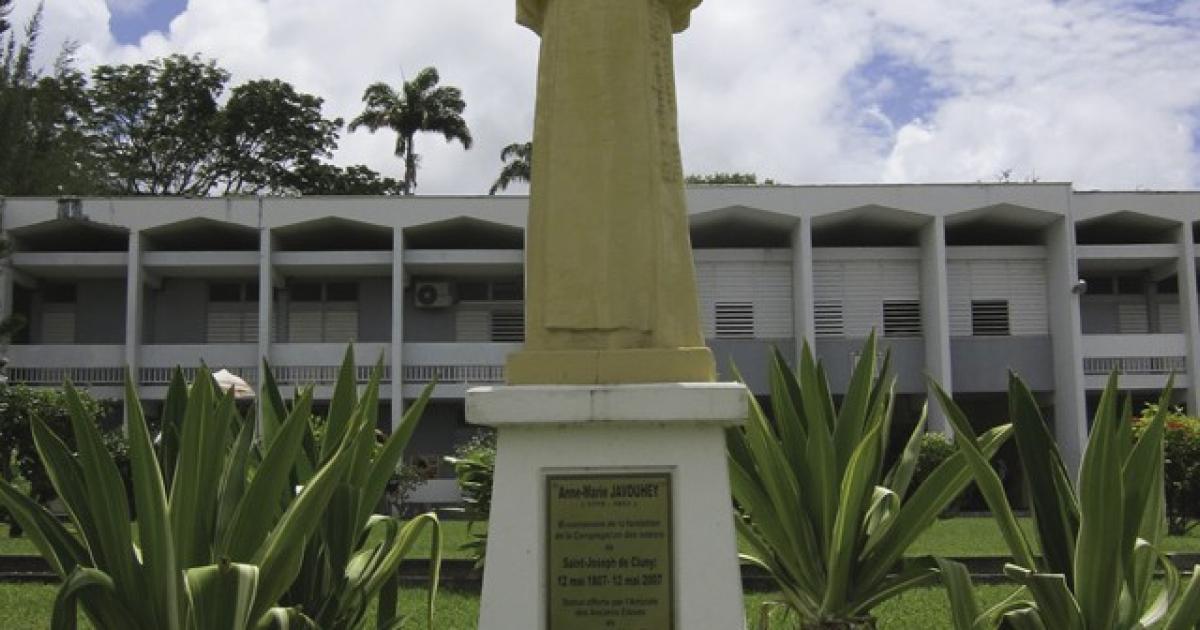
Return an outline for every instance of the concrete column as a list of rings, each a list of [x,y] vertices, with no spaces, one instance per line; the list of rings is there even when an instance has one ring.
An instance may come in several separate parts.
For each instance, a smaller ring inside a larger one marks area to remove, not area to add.
[[[793,295],[793,321],[796,350],[796,364],[798,368],[803,345],[807,343],[815,347],[816,328],[814,307],[815,295],[813,272],[813,250],[811,232],[811,217],[803,216],[795,225],[791,235]]]
[[[922,333],[925,345],[925,369],[929,376],[934,379],[948,392],[953,392],[948,298],[948,282],[944,218],[938,215],[925,224],[920,230],[919,239],[921,251],[920,270],[921,314]],[[934,396],[929,391],[928,429],[949,434],[951,429],[939,405],[932,402]]]
[[[1178,293],[1180,310],[1181,328],[1187,339],[1187,369],[1189,380],[1186,402],[1189,414],[1196,415],[1200,410],[1200,297],[1197,292],[1198,288],[1196,264],[1196,247],[1191,224],[1185,222],[1178,230],[1178,241],[1180,245],[1180,256],[1177,262]]]
[[[1054,358],[1055,387],[1054,400],[1054,426],[1056,439],[1066,467],[1073,479],[1077,476],[1087,438],[1086,406],[1080,308],[1080,295],[1073,290],[1078,280],[1074,225],[1068,216],[1051,223],[1044,233],[1047,250],[1047,277],[1049,322]]]
[[[402,228],[395,228],[394,235],[392,281],[392,307],[390,359],[391,371],[391,427],[394,432],[400,424],[405,407],[403,395],[403,340],[405,268],[404,262],[405,244],[404,234]]]
[[[258,322],[258,369],[262,371],[262,363],[264,359],[269,361],[271,357],[271,348],[274,335],[274,279],[275,275],[272,260],[274,248],[274,238],[269,227],[261,226],[260,232],[259,269],[258,279],[259,285]],[[260,374],[257,384],[261,385],[264,375]]]
[[[139,231],[130,231],[127,260],[127,270],[124,361],[129,379],[133,382],[136,391],[140,391],[139,357],[142,338],[145,273],[142,263],[142,253],[145,239]],[[126,422],[128,422],[128,404],[127,400],[126,415]]]

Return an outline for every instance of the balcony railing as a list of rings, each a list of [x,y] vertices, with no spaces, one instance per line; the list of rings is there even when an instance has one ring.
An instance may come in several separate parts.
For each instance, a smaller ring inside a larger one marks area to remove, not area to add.
[[[1120,335],[1083,335],[1083,369],[1086,376],[1103,376],[1114,370],[1127,375],[1163,375],[1174,373],[1185,374],[1187,369],[1186,352],[1186,337],[1181,334],[1124,334]]]
[[[117,366],[107,366],[105,367],[12,367],[7,370],[10,382],[38,386],[58,387],[68,380],[77,386],[124,386],[125,368]]]

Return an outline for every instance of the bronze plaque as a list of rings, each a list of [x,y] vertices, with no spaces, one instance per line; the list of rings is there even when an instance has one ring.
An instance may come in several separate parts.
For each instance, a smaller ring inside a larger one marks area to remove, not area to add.
[[[634,473],[626,474],[576,474],[547,476],[547,524],[548,630],[668,630],[674,627],[671,486],[669,473]]]

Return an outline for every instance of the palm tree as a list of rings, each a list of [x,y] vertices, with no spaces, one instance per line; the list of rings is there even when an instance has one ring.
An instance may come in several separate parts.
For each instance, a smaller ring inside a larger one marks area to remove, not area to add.
[[[440,79],[436,68],[428,67],[419,72],[413,80],[404,82],[399,92],[382,82],[370,85],[365,91],[362,99],[366,106],[363,112],[351,121],[349,128],[352,132],[362,126],[373,132],[386,127],[398,133],[394,154],[405,160],[405,174],[403,183],[405,194],[413,194],[416,187],[416,174],[419,158],[415,150],[415,135],[419,132],[441,133],[447,142],[459,141],[465,149],[471,149],[472,139],[466,123],[461,115],[466,105],[459,88],[450,86],[437,86]]]
[[[504,165],[498,177],[489,190],[489,195],[494,195],[499,191],[506,189],[509,184],[518,181],[530,182],[531,178],[531,172],[532,142],[514,143],[503,148],[500,155]]]

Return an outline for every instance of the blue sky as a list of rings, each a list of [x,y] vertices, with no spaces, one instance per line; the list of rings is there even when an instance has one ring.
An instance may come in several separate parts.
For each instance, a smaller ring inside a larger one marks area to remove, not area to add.
[[[155,31],[166,32],[171,20],[183,12],[187,5],[187,0],[148,0],[143,3],[136,0],[115,0],[108,3],[109,8],[112,13],[109,24],[112,33],[117,42],[124,44],[135,44],[146,34]]]
[[[694,12],[691,28],[675,38],[681,143],[687,172],[739,171],[790,183],[989,181],[1009,169],[1019,178],[1074,182],[1079,189],[1200,189],[1200,0],[707,0]],[[515,0],[46,0],[42,63],[48,66],[62,41],[77,41],[79,66],[139,62],[177,52],[215,58],[237,82],[278,77],[325,99],[325,115],[350,119],[360,112],[363,88],[380,80],[395,85],[428,65],[438,67],[444,83],[462,88],[475,147],[468,152],[430,135],[418,138],[423,193],[478,193],[486,190],[498,171],[500,148],[530,138],[539,38],[514,23]],[[342,164],[362,163],[395,178],[403,172],[390,133],[343,132],[335,159]],[[38,0],[16,0],[15,20],[26,17]]]

